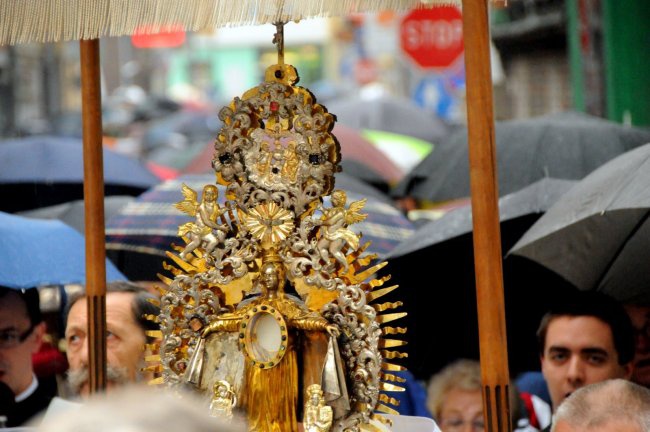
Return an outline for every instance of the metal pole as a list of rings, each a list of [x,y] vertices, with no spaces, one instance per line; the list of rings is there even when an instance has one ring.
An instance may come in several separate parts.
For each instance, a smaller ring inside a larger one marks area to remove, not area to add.
[[[496,172],[496,156],[493,111],[493,106],[487,0],[463,0],[463,30],[465,49],[467,107],[470,177],[472,201],[473,230],[480,350],[484,411],[487,432],[511,431],[509,403],[509,378],[506,337],[502,261],[498,205],[498,192]]]
[[[86,259],[86,293],[88,316],[88,338],[89,382],[91,395],[106,389],[106,338],[105,301],[106,289],[104,203],[104,195],[100,74],[99,40],[80,40],[81,80],[82,90],[83,151],[84,159],[84,188]]]

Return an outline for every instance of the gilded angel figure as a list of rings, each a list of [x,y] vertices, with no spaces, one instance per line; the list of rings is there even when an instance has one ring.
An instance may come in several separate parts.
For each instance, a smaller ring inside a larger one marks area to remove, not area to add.
[[[317,249],[324,260],[328,263],[331,255],[347,270],[348,266],[347,260],[342,250],[346,243],[353,249],[358,249],[359,245],[359,237],[347,227],[352,224],[365,220],[367,215],[359,213],[365,204],[366,199],[352,202],[348,208],[345,207],[347,199],[346,193],[341,190],[334,190],[331,195],[332,208],[324,209],[321,219],[315,223],[322,226],[321,235],[317,243]]]
[[[180,226],[177,234],[182,237],[188,236],[190,241],[179,255],[183,260],[189,254],[197,248],[204,245],[206,254],[210,255],[220,243],[224,242],[229,227],[225,224],[218,224],[217,219],[227,210],[220,208],[216,201],[218,197],[218,188],[214,185],[206,185],[203,190],[201,202],[200,205],[197,200],[197,192],[185,184],[183,184],[181,189],[185,199],[175,204],[176,208],[189,215],[195,217],[195,221],[186,223]]]

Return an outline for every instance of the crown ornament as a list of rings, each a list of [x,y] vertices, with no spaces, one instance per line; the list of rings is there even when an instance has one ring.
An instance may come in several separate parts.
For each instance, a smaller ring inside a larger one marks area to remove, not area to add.
[[[161,291],[160,331],[150,333],[161,338],[148,369],[161,374],[153,383],[188,387],[204,395],[212,412],[238,413],[247,419],[249,430],[268,431],[298,431],[298,422],[315,431],[346,431],[381,430],[388,421],[375,412],[398,413],[388,405],[399,403],[385,391],[404,391],[395,372],[405,369],[392,361],[407,356],[399,350],[406,342],[392,337],[405,334],[406,328],[386,326],[407,314],[393,311],[401,306],[401,302],[377,303],[378,299],[394,290],[397,286],[383,287],[390,277],[375,278],[375,274],[386,264],[364,250],[370,245],[348,227],[366,218],[362,211],[365,200],[348,203],[345,191],[335,189],[335,173],[339,171],[340,147],[331,132],[335,120],[307,89],[296,86],[299,77],[295,68],[283,62],[282,24],[278,24],[275,41],[278,46],[278,63],[267,68],[263,82],[236,98],[218,114],[224,125],[214,143],[215,184],[206,185],[200,193],[183,185],[183,199],[175,206],[193,219],[178,228],[184,246],[173,245],[164,268],[171,276],[159,275],[167,287]],[[316,422],[318,412],[327,417],[327,423]],[[225,203],[219,204],[219,193],[225,196]],[[322,198],[330,195],[329,207]]]

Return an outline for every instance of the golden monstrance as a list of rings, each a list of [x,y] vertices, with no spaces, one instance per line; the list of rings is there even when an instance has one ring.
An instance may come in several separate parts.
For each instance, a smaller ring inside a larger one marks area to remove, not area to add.
[[[382,287],[389,277],[375,278],[375,273],[387,263],[376,263],[377,256],[364,253],[368,246],[349,226],[366,218],[361,212],[366,200],[348,203],[345,192],[335,189],[334,174],[339,171],[340,147],[332,132],[334,118],[307,90],[297,86],[298,72],[283,60],[283,24],[277,24],[278,63],[267,68],[263,82],[235,99],[218,114],[224,125],[214,143],[215,182],[198,191],[183,186],[184,199],[175,206],[192,218],[178,229],[185,246],[173,246],[174,252],[166,252],[174,265],[164,264],[174,278],[160,276],[167,286],[161,297],[160,331],[151,334],[162,338],[151,369],[160,373],[157,383],[191,388],[205,397],[208,412],[227,419],[238,413],[245,417],[250,431],[295,432],[300,422],[305,431],[342,431],[385,430],[386,420],[375,412],[398,413],[387,405],[398,402],[382,392],[404,390],[396,384],[404,381],[393,373],[404,369],[392,362],[407,355],[393,349],[406,343],[391,336],[405,334],[406,328],[385,325],[406,315],[402,312],[390,312],[402,303],[379,303],[375,301],[398,287]],[[219,193],[225,194],[225,204],[218,204]],[[329,205],[322,199],[330,195]]]

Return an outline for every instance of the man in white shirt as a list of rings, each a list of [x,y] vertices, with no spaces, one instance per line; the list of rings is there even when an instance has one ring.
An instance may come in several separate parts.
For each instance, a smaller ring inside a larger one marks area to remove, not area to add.
[[[45,326],[40,312],[38,292],[35,288],[23,290],[16,290],[0,286],[0,394],[4,395],[0,401],[0,414],[6,417],[6,427],[13,427],[22,425],[35,415],[46,409],[53,396],[40,385],[32,369],[32,355],[39,350],[45,330]]]

